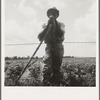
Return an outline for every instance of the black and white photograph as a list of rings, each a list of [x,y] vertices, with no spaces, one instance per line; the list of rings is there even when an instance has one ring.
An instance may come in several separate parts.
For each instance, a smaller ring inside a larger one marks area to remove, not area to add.
[[[98,95],[99,87],[99,70],[98,55],[99,57],[98,48],[98,42],[99,38],[98,27],[98,5],[99,0],[1,0],[1,14],[2,12],[1,21],[1,29],[2,29],[1,33],[2,39],[1,38],[2,44],[2,54],[1,77],[2,81],[1,85],[2,89],[2,100],[100,100],[98,99],[99,93]]]
[[[35,87],[39,86],[48,87],[96,87],[96,60],[97,32],[97,13],[98,13],[97,9],[98,3],[97,5],[97,0],[4,0],[4,5],[5,9],[4,10],[5,20],[4,51],[4,55],[5,59],[4,64],[4,86],[31,86]]]

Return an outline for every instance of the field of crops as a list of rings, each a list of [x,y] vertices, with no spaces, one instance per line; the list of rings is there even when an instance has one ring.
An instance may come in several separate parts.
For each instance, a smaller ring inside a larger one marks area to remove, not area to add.
[[[61,73],[62,77],[61,78],[61,82],[60,86],[72,86],[70,87],[75,86],[96,86],[96,71],[95,73],[96,69],[96,58],[71,58],[65,57],[64,56],[63,61],[61,68]],[[43,67],[41,66],[42,64],[42,59],[38,59],[33,65],[32,62],[25,72],[19,81],[16,84],[16,80],[27,63],[29,59],[21,59],[23,60],[18,59],[16,60],[6,60],[5,63],[5,83],[4,81],[5,86],[43,86],[42,79],[43,79],[42,72]],[[31,61],[34,62],[34,59]]]

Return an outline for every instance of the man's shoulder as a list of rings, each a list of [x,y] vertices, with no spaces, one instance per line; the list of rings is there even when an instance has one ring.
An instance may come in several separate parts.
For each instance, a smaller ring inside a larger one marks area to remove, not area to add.
[[[58,25],[62,27],[65,27],[64,23],[60,22],[58,22]]]
[[[60,22],[58,22],[59,27],[64,31],[65,29],[65,27],[64,23]]]
[[[47,23],[43,23],[42,28],[45,29],[47,25]]]

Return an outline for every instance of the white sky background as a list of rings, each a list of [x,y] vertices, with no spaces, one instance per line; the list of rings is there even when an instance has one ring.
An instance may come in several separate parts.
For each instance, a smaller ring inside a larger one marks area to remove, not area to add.
[[[41,33],[43,23],[46,23],[48,19],[46,13],[48,9],[52,7],[56,7],[60,12],[60,15],[58,19],[56,20],[63,22],[65,25],[65,38],[64,42],[92,42],[96,42],[97,26],[97,1],[95,0],[5,0],[5,43],[7,44],[30,43],[39,42],[37,38],[37,37],[40,31]],[[66,44],[64,43],[64,56],[74,56],[95,57],[96,55],[96,44]],[[26,46],[5,46],[5,56],[31,56],[37,47],[39,45],[30,45]],[[37,56],[41,56],[41,57],[45,54],[44,49],[45,49],[45,45],[43,43],[36,55]]]

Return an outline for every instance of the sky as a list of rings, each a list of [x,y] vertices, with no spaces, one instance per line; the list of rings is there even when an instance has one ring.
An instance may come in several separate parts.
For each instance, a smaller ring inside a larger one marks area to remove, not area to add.
[[[5,38],[5,44],[14,44],[33,43],[39,43],[39,41],[37,37],[38,35],[42,30],[42,25],[48,21],[48,18],[46,14],[47,10],[52,7],[56,7],[59,10],[60,14],[58,18],[56,19],[60,22],[64,23],[65,27],[65,38],[64,42],[96,42],[97,30],[97,9],[98,3],[97,5],[97,0],[5,0],[4,4],[5,6],[4,10],[5,12]],[[95,57],[96,55],[96,45],[95,43],[85,44],[67,43],[63,43],[64,47],[64,56],[69,56],[88,57]],[[21,56],[19,57],[26,56],[31,56],[34,52],[38,45],[21,45],[17,46],[5,46],[5,56],[11,56],[9,57],[16,56]],[[35,56],[37,56],[42,57],[45,53],[45,44],[42,44]]]

